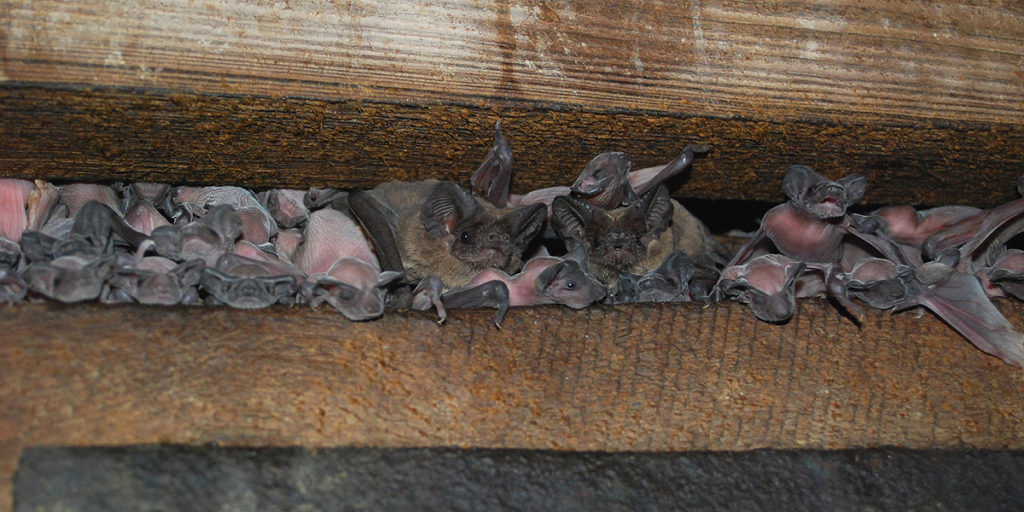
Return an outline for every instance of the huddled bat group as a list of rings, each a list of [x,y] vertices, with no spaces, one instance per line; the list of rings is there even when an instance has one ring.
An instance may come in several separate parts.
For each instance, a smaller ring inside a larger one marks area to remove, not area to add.
[[[937,314],[977,347],[1015,366],[1024,367],[1024,340],[989,299],[1007,296],[1024,300],[1024,251],[1006,245],[1024,229],[1024,198],[988,210],[954,205],[921,210],[908,206],[889,206],[861,215],[850,210],[865,195],[866,177],[854,174],[833,182],[803,164],[790,167],[781,185],[787,201],[767,211],[755,233],[733,254],[699,220],[670,195],[664,181],[685,171],[708,147],[689,144],[668,164],[633,170],[629,156],[618,151],[599,154],[586,164],[573,184],[511,194],[513,152],[497,123],[492,147],[466,184],[435,180],[385,183],[368,190],[274,189],[255,192],[239,187],[177,187],[158,183],[54,185],[42,180],[0,179],[0,301],[133,302],[150,305],[210,304],[252,309],[278,304],[320,306],[325,303],[353,321],[373,320],[389,309],[434,309],[442,323],[451,308],[494,307],[498,326],[510,307],[553,304],[579,309],[594,304],[736,300],[748,305],[759,320],[784,323],[795,314],[799,297],[825,296],[856,322],[864,306],[895,311],[921,306]]]

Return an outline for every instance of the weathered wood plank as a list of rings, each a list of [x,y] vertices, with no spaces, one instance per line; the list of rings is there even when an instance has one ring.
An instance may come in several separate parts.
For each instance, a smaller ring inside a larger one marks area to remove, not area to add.
[[[376,322],[352,323],[325,309],[314,312],[301,308],[246,312],[215,308],[164,308],[38,305],[6,306],[0,320],[0,496],[10,496],[11,476],[22,447],[47,444],[96,445],[215,442],[230,445],[375,446],[442,446],[579,450],[744,450],[762,447],[831,449],[869,446],[1024,448],[1024,373],[978,351],[931,314],[870,312],[860,329],[821,301],[807,300],[791,323],[779,326],[757,322],[743,305],[721,304],[705,309],[696,304],[598,307],[577,311],[554,307],[513,309],[499,331],[491,325],[491,311],[458,311],[441,327],[427,314],[391,314]],[[1021,328],[1024,305],[999,301],[1008,318]]]
[[[575,109],[516,108],[494,109],[468,105],[442,105],[188,94],[149,90],[43,88],[0,84],[0,176],[63,178],[90,181],[117,179],[256,186],[325,186],[364,187],[395,179],[448,178],[467,185],[470,174],[493,143],[493,123],[500,118],[517,159],[513,189],[521,193],[538,187],[569,184],[592,157],[602,151],[628,151],[636,168],[667,163],[689,143],[707,143],[713,150],[696,161],[686,178],[673,183],[676,194],[688,197],[781,201],[780,179],[788,166],[803,162],[834,178],[858,171],[869,176],[867,203],[959,204],[989,206],[1017,197],[1013,186],[1024,167],[1024,126],[939,123],[917,126],[730,119],[660,115],[637,112],[596,113]]]
[[[855,118],[862,122],[941,120],[976,123],[1021,123],[1024,116],[1024,8],[1017,2],[993,2],[981,7],[951,0],[892,3],[884,1],[820,3],[790,0],[764,5],[721,0],[682,2],[637,0],[614,2],[538,2],[533,0],[348,2],[317,0],[278,3],[217,0],[203,2],[138,0],[4,0],[0,5],[3,20],[1,81],[140,87],[199,92],[340,99],[381,99],[418,103],[477,102],[485,106],[552,103],[607,110],[616,109],[775,120]]]

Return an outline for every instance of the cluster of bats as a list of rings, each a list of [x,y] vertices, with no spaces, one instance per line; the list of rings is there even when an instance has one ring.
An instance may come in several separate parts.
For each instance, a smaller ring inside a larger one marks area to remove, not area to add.
[[[672,198],[663,182],[685,170],[706,147],[691,145],[668,164],[633,171],[626,153],[602,153],[588,163],[572,186],[544,188],[524,195],[511,194],[512,153],[498,123],[493,146],[473,174],[468,189],[449,181],[389,182],[368,190],[274,189],[257,193],[238,187],[173,187],[157,183],[53,185],[43,180],[0,179],[0,300],[10,302],[47,298],[63,302],[98,301],[152,304],[219,304],[250,309],[279,304],[328,304],[353,321],[379,318],[386,309],[435,309],[442,323],[450,308],[493,307],[498,326],[510,306],[557,304],[579,309],[595,303],[669,302],[739,300],[761,320],[781,323],[793,316],[798,297],[826,296],[856,321],[862,314],[861,304],[894,311],[921,305],[937,314],[980,349],[1018,367],[1024,366],[1024,339],[1001,314],[989,297],[1010,295],[1024,300],[1024,251],[1007,248],[1007,242],[1024,229],[1024,198],[987,211],[960,205],[918,211],[909,206],[885,207],[865,215],[847,212],[865,193],[865,177],[856,174],[833,182],[805,166],[791,166],[782,185],[788,201],[766,212],[760,227],[734,255],[698,219]]]

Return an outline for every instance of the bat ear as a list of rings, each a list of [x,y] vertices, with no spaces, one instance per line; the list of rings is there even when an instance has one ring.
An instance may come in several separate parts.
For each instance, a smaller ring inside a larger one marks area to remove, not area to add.
[[[564,258],[567,260],[575,261],[583,272],[588,272],[588,255],[585,249],[582,245],[578,245],[566,254]]]
[[[857,202],[864,196],[866,189],[866,177],[861,174],[853,174],[840,179],[837,183],[842,186],[844,191],[843,196],[847,206],[851,205]]]
[[[542,204],[534,204],[527,206],[518,208],[498,219],[496,222],[502,232],[511,234],[517,246],[524,245],[535,237],[541,230],[545,221],[547,207]]]
[[[452,182],[445,181],[437,183],[420,209],[421,220],[425,228],[431,236],[438,239],[449,240],[453,238],[453,232],[456,225],[486,219],[490,217],[480,204],[464,189]]]
[[[385,271],[380,273],[377,281],[376,286],[381,288],[389,286],[392,283],[403,277],[404,273],[395,271]]]
[[[208,211],[207,215],[202,218],[203,222],[221,236],[222,240],[235,240],[241,235],[243,226],[241,219],[232,205],[222,204],[214,207]]]
[[[582,245],[586,239],[587,227],[595,222],[595,218],[598,214],[597,209],[587,204],[567,196],[559,196],[553,200],[551,208],[551,223],[557,234],[564,240],[571,241]]]
[[[192,259],[175,266],[170,272],[176,275],[181,285],[185,287],[194,286],[198,284],[205,265],[204,259]]]
[[[667,189],[664,185],[660,185],[647,193],[631,206],[629,214],[636,216],[642,220],[643,231],[646,236],[656,236],[666,229],[673,215],[674,208]]]
[[[793,201],[799,201],[810,188],[816,183],[825,179],[825,178],[806,165],[794,165],[789,167],[782,183],[782,189],[787,198]]]
[[[786,273],[787,279],[785,288],[790,288],[793,284],[796,279],[803,273],[806,268],[806,264],[803,261],[792,263],[786,266]]]
[[[542,293],[553,284],[556,279],[565,272],[572,271],[574,266],[578,268],[576,262],[571,260],[564,260],[550,266],[540,273],[537,278],[537,283],[540,285]]]

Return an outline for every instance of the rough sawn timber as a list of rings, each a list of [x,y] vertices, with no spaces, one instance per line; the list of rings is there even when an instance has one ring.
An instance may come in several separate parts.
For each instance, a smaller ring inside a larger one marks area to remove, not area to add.
[[[503,118],[517,157],[515,191],[569,182],[596,152],[628,150],[638,167],[666,163],[690,143],[707,143],[713,152],[695,164],[688,182],[675,184],[677,196],[778,201],[781,176],[790,164],[809,164],[831,177],[863,171],[870,179],[868,202],[991,205],[1010,198],[1024,163],[1024,13],[1017,1],[976,6],[952,1],[895,3],[885,1],[820,3],[792,1],[758,5],[720,1],[537,2],[528,0],[363,3],[299,2],[77,0],[68,2],[0,0],[0,175],[89,180],[120,178],[259,186],[363,186],[398,178],[444,177],[463,182],[490,145],[492,122]]]
[[[695,304],[594,307],[579,311],[555,307],[513,308],[499,331],[492,325],[492,311],[456,311],[442,327],[428,314],[393,313],[376,322],[352,323],[332,311],[277,307],[257,313],[219,308],[155,308],[123,306],[31,304],[5,307],[0,326],[0,494],[9,508],[12,476],[22,447],[38,445],[119,445],[169,443],[189,444],[413,447],[430,446],[619,451],[745,450],[764,447],[833,449],[881,446],[917,448],[1024,448],[1024,373],[980,352],[931,314],[869,312],[859,328],[821,300],[804,300],[792,322],[780,326],[758,322],[742,304],[717,304],[705,309]],[[1024,305],[999,300],[998,305],[1019,329]]]

